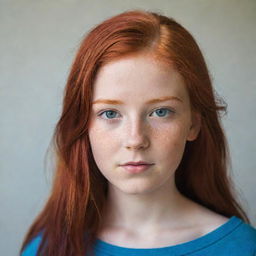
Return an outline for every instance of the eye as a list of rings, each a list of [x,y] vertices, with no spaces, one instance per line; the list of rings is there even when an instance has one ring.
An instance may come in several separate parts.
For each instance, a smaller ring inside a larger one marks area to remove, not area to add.
[[[107,118],[105,119],[112,119],[116,116],[115,115],[117,112],[113,110],[107,110],[102,112],[97,116],[101,116],[106,113]]]
[[[117,112],[113,110],[105,110],[98,114],[98,116],[102,117],[105,113],[105,115],[104,119],[108,120],[112,120],[116,118],[116,116]],[[157,116],[160,117],[166,117],[167,115],[167,113],[174,113],[174,111],[170,109],[166,108],[160,108],[155,110],[151,113],[157,113]]]
[[[167,115],[165,115],[168,111],[168,113],[172,113],[175,112],[167,108],[158,108],[160,109],[156,109],[153,113],[152,111],[153,114],[154,112],[157,113],[157,115],[161,117],[165,117]]]

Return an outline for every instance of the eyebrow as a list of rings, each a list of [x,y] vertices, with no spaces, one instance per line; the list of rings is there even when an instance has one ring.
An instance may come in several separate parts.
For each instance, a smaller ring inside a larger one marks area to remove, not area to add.
[[[149,104],[157,103],[170,100],[175,100],[180,102],[184,102],[179,98],[174,96],[164,96],[164,97],[152,99],[144,103]],[[105,103],[105,104],[118,105],[123,105],[124,103],[123,101],[111,99],[99,99],[95,101],[94,100],[92,104]]]

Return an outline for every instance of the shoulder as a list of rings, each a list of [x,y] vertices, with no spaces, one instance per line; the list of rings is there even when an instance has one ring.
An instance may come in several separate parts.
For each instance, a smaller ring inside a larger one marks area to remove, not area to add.
[[[204,209],[196,216],[200,216],[199,221],[196,217],[197,223],[197,226],[201,228],[201,235],[206,235],[212,232],[217,231],[219,232],[224,230],[222,239],[217,243],[222,244],[220,243],[225,242],[225,247],[229,247],[231,250],[236,249],[240,251],[243,250],[248,250],[256,253],[256,228],[249,224],[248,224],[241,219],[235,216],[228,218],[222,215],[216,213],[207,209]]]
[[[237,234],[237,238],[238,240],[241,236],[246,243],[250,243],[254,245],[254,246],[256,250],[256,228],[251,225],[246,223],[240,219],[240,224],[237,228],[237,231],[235,233]]]
[[[40,232],[40,234],[33,238],[26,246],[21,255],[22,256],[36,256],[36,254],[40,245],[40,243],[42,239],[42,235]]]
[[[226,224],[226,230],[229,232],[225,232],[225,233],[222,239],[218,242],[219,244],[225,246],[226,251],[235,251],[234,255],[252,255],[256,254],[256,229],[252,226],[251,225],[246,223],[241,219],[235,216],[233,216],[231,220]]]
[[[227,218],[221,215],[217,215],[212,218],[212,222],[209,222],[213,225],[208,225],[208,230],[206,233],[210,232],[218,228],[223,227],[229,227],[229,226],[233,228],[229,235],[227,235],[227,239],[229,238],[235,242],[235,241],[244,242],[245,244],[249,244],[255,248],[256,250],[256,228],[251,225],[245,222],[241,219],[235,216],[231,218]]]

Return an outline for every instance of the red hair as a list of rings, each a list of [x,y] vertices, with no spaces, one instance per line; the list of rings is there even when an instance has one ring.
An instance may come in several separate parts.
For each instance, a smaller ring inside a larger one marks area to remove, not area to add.
[[[95,77],[100,67],[109,62],[128,55],[139,54],[143,52],[152,53],[153,57],[168,65],[173,65],[182,76],[189,94],[192,109],[201,114],[201,130],[196,140],[187,142],[182,160],[174,175],[177,188],[183,195],[214,211],[227,217],[236,216],[249,223],[249,219],[239,204],[236,198],[234,185],[228,172],[230,165],[230,159],[227,142],[220,122],[221,112],[226,112],[226,105],[213,90],[212,84],[206,64],[198,45],[190,33],[182,26],[173,19],[154,12],[139,10],[129,10],[106,20],[91,30],[82,41],[75,58],[66,85],[61,116],[56,126],[53,137],[54,147],[56,154],[56,167],[54,180],[50,196],[43,209],[34,221],[26,235],[22,245],[21,252],[30,241],[42,231],[42,241],[37,255],[60,256],[77,256],[88,255],[95,241],[97,232],[102,222],[102,213],[108,189],[106,180],[99,170],[93,158],[88,137],[88,130],[91,108],[93,85]]]

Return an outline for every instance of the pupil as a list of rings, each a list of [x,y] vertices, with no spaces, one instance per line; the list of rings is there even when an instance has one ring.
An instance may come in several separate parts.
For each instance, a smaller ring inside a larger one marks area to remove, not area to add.
[[[112,118],[110,117],[115,117],[113,116],[114,112],[112,111],[107,111],[106,113],[107,117]],[[166,110],[160,109],[157,110],[158,114],[160,114],[160,116],[164,115],[165,111]]]
[[[161,109],[156,111],[158,111],[158,114],[160,111],[160,115],[162,115],[164,111]]]
[[[113,111],[108,111],[107,114],[108,117],[111,117],[111,115],[111,114],[109,116],[108,113],[110,113],[114,114],[113,113]],[[113,118],[113,116],[112,114],[112,116]]]

